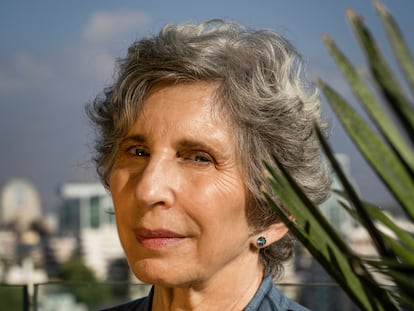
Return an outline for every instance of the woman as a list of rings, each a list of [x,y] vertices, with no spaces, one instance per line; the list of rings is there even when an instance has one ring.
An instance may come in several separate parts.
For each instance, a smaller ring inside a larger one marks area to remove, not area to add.
[[[263,160],[271,161],[271,154],[276,156],[317,205],[327,197],[329,180],[312,127],[314,122],[320,122],[320,107],[316,89],[304,80],[299,55],[285,39],[271,31],[254,31],[234,23],[211,21],[200,25],[190,24],[165,26],[158,36],[137,41],[129,49],[126,58],[120,61],[118,77],[114,84],[88,108],[89,116],[97,128],[96,159],[98,173],[112,194],[119,236],[130,266],[137,279],[154,285],[149,296],[117,307],[112,310],[306,310],[281,294],[273,285],[272,278],[277,278],[283,270],[283,263],[292,255],[292,239],[286,227],[276,216],[262,197],[263,191],[271,192],[267,187]]]

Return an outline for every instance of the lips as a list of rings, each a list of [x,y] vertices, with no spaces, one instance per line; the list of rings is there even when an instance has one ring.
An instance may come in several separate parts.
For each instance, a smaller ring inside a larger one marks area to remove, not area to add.
[[[166,247],[177,243],[183,240],[186,237],[183,235],[169,230],[161,229],[151,230],[144,228],[139,228],[135,230],[135,235],[138,242],[143,246],[147,248],[154,249],[158,249]]]

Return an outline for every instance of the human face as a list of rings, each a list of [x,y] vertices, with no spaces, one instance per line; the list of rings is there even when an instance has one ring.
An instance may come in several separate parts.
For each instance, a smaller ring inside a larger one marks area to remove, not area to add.
[[[132,270],[139,279],[145,282],[170,287],[203,284],[213,279],[219,279],[230,273],[239,273],[249,265],[258,267],[258,253],[251,247],[254,239],[245,214],[246,195],[245,184],[236,155],[233,130],[215,109],[212,85],[201,83],[157,86],[145,99],[142,110],[122,142],[110,176],[110,189],[113,199],[119,236]]]

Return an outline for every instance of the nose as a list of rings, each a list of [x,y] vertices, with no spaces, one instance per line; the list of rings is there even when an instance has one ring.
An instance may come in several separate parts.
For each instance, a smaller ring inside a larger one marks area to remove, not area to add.
[[[164,207],[171,207],[174,203],[176,191],[179,180],[174,161],[161,158],[152,158],[152,156],[138,178],[136,185],[135,194],[140,206],[147,207],[163,206]]]

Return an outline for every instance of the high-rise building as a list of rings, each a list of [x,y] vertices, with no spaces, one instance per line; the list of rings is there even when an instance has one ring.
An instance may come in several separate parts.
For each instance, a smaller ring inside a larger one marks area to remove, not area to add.
[[[330,198],[320,206],[321,211],[334,228],[336,228],[339,232],[345,236],[351,231],[355,229],[356,224],[343,206],[338,202],[342,202],[342,204],[349,205],[347,201],[337,193],[334,191],[340,191],[345,190],[335,173],[332,177],[332,187],[333,191]],[[358,189],[356,183],[351,175],[350,168],[350,160],[348,156],[344,154],[336,154],[335,156],[347,178],[351,181],[355,189]]]
[[[0,225],[4,227],[12,225],[21,230],[27,229],[33,221],[38,220],[41,216],[41,201],[37,190],[29,181],[19,178],[14,178],[5,184],[0,193]]]
[[[114,220],[112,202],[108,193],[100,183],[92,183],[80,182],[74,183],[73,182],[63,184],[60,190],[61,197],[63,202],[59,212],[59,230],[61,235],[71,235],[79,233],[83,229],[97,229],[106,224],[113,224]]]
[[[113,208],[112,201],[109,194],[100,183],[65,183],[61,188],[62,205],[59,211],[60,216],[59,227],[60,236],[65,238],[72,237],[75,241],[75,248],[78,253],[83,259],[86,265],[95,271],[96,276],[102,280],[107,278],[109,265],[113,261],[120,258],[124,258],[124,254],[119,241],[113,213]]]

